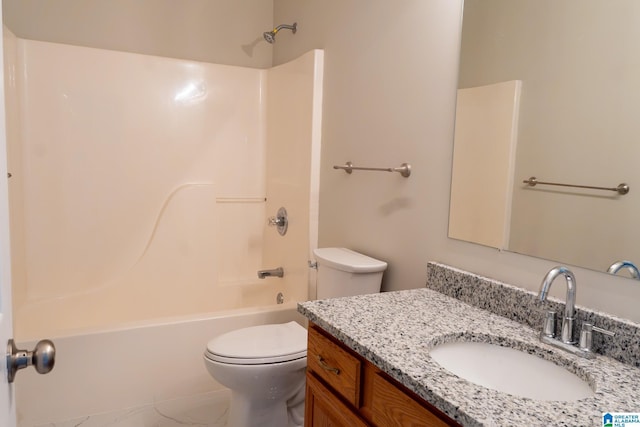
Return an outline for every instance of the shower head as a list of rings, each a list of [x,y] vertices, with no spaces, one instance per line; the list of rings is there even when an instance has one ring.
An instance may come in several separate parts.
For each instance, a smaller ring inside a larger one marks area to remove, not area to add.
[[[266,41],[271,44],[275,43],[275,37],[278,32],[282,29],[289,29],[295,34],[297,30],[297,23],[294,22],[292,25],[280,25],[275,28],[271,31],[263,33],[263,36]]]
[[[276,34],[275,30],[272,31],[263,33],[263,36],[266,41],[271,44],[275,43],[275,34]]]

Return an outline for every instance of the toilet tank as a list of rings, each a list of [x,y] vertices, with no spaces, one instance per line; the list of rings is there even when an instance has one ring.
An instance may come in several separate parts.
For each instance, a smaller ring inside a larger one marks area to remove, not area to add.
[[[380,292],[382,276],[387,267],[387,263],[345,248],[319,248],[314,250],[318,270],[317,281],[317,298],[321,299],[375,293]]]

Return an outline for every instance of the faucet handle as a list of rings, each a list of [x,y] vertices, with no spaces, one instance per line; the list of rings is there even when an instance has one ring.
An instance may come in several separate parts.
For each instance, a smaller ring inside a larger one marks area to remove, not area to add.
[[[545,310],[545,317],[543,325],[542,335],[553,339],[556,335],[555,330],[556,332],[556,325],[557,313],[552,310]]]
[[[268,225],[271,226],[284,226],[284,225],[286,221],[284,217],[277,217],[273,216],[268,218]]]
[[[283,236],[286,234],[288,227],[288,215],[286,210],[284,207],[280,207],[277,212],[276,216],[268,218],[268,225],[277,227],[277,230],[280,235]]]
[[[615,333],[598,327],[593,326],[593,324],[585,322],[582,325],[579,344],[580,349],[587,352],[592,352],[592,336],[593,332],[597,332],[609,336],[615,336]]]

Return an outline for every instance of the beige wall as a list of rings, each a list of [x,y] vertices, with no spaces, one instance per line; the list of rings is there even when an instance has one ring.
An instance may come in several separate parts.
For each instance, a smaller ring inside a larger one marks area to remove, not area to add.
[[[321,246],[345,246],[389,262],[383,286],[385,290],[424,286],[426,261],[436,256],[428,253],[428,246],[436,243],[433,239],[445,240],[448,210],[449,188],[460,3],[448,1],[316,1],[275,0],[275,22],[298,21],[298,33],[286,43],[279,43],[274,50],[274,63],[280,63],[313,47],[325,48],[325,88],[324,99],[319,242]],[[380,172],[355,172],[351,175],[331,168],[347,161],[363,166],[395,167],[406,161],[413,166],[411,178]],[[434,221],[440,225],[437,230],[432,228]],[[434,168],[434,155],[439,158]]]
[[[470,244],[447,238],[447,229],[461,10],[461,1],[441,0],[408,0],[393,2],[379,0],[323,1],[275,0],[275,23],[298,21],[298,33],[284,43],[277,43],[274,52],[274,63],[280,63],[312,48],[325,48],[325,88],[324,99],[319,242],[321,246],[344,245],[387,261],[391,264],[383,282],[385,291],[423,286],[427,261],[436,260],[536,291],[543,276],[556,263]],[[636,282],[574,267],[578,283],[578,303],[640,321],[640,314],[635,307],[640,298],[640,287]],[[409,179],[384,173],[355,172],[350,176],[332,169],[332,165],[347,161],[366,166],[396,166],[408,161],[414,167]],[[564,284],[554,285],[553,294],[564,298]]]
[[[272,46],[264,41],[262,33],[271,29],[273,20],[273,2],[266,0],[99,0],[3,0],[4,22],[18,37],[37,40],[201,61],[259,68],[268,68],[271,64]]]

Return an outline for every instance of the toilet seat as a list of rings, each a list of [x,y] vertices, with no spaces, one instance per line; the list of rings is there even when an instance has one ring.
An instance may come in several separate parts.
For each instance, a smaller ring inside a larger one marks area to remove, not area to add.
[[[263,325],[239,329],[221,335],[209,341],[205,354],[207,358],[216,362],[240,365],[251,365],[266,364],[290,361],[306,357],[307,351],[307,330],[294,321],[288,323]]]

